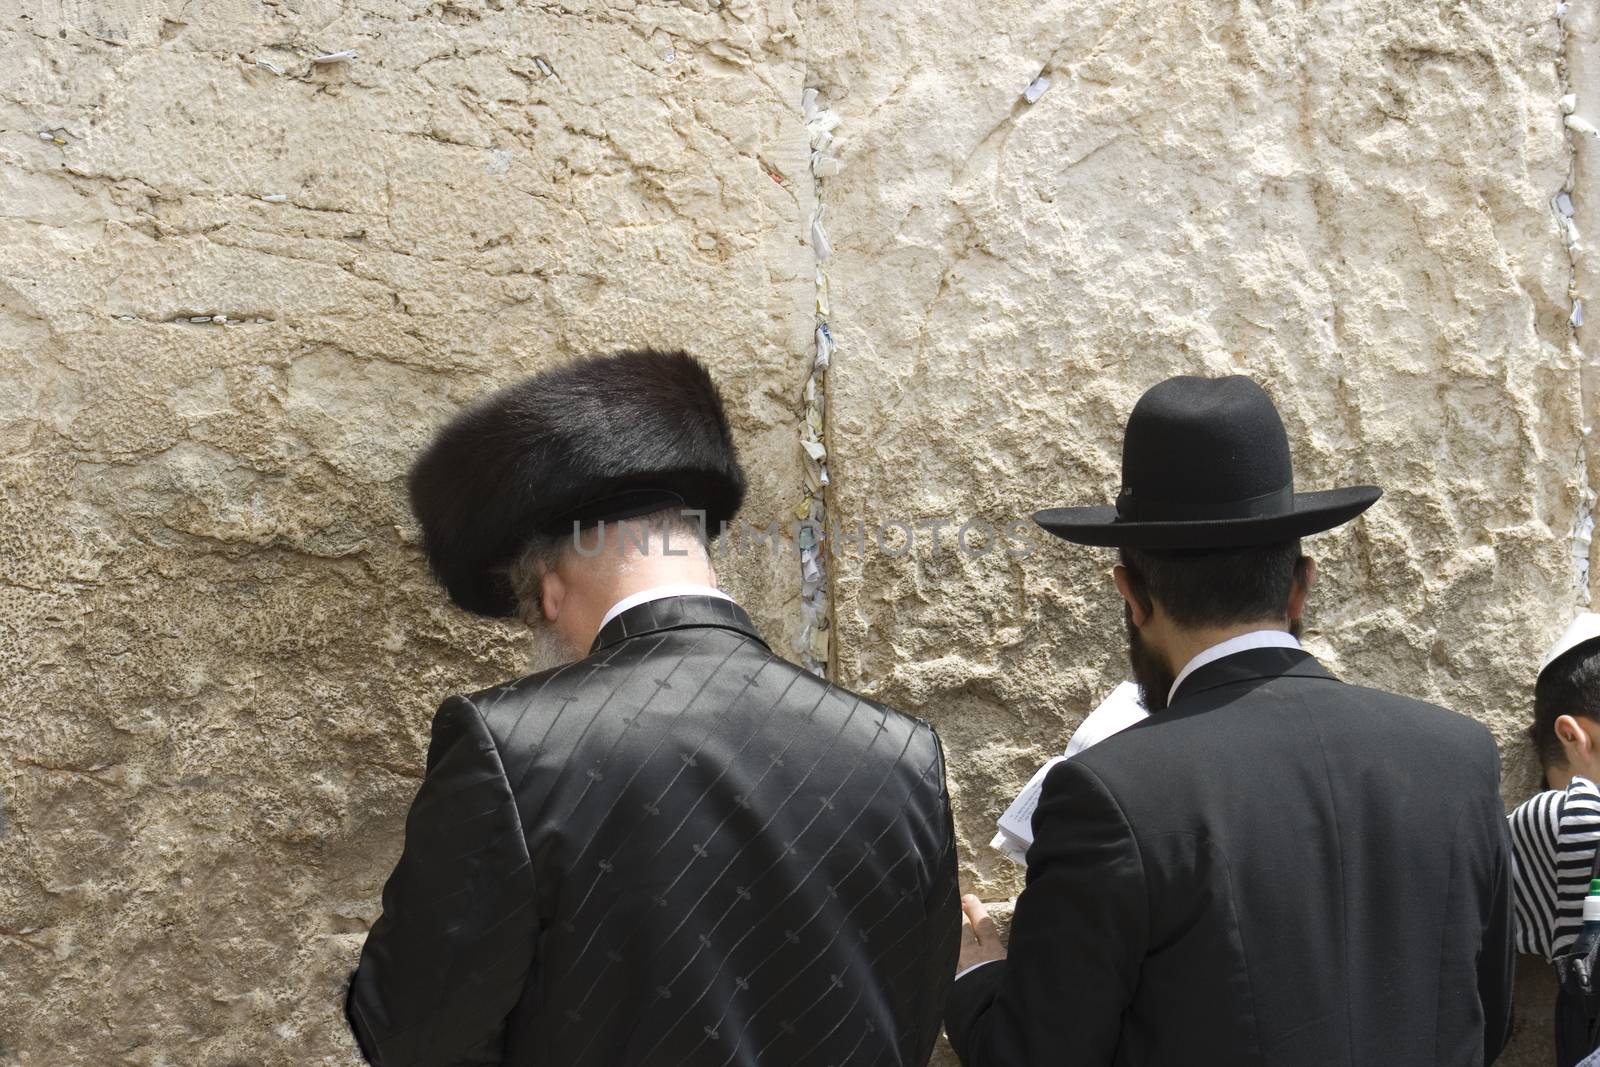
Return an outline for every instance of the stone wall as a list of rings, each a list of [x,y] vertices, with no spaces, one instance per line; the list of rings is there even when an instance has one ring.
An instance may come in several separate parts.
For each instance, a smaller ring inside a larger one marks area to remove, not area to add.
[[[948,743],[967,885],[997,901],[1017,891],[1020,872],[985,847],[994,814],[1125,669],[1106,555],[1034,537],[1028,554],[956,552],[956,527],[971,518],[999,526],[1046,504],[1101,501],[1115,490],[1121,420],[1141,390],[1170,373],[1246,371],[1266,383],[1284,410],[1304,486],[1373,480],[1389,492],[1362,523],[1308,543],[1323,567],[1308,640],[1341,675],[1449,704],[1488,723],[1504,743],[1508,802],[1527,793],[1536,775],[1519,737],[1537,655],[1588,594],[1586,526],[1600,455],[1591,436],[1600,372],[1571,300],[1593,286],[1554,196],[1569,189],[1580,235],[1593,209],[1594,138],[1562,126],[1561,96],[1600,125],[1586,52],[1597,24],[1582,0],[1561,25],[1545,0],[1450,5],[1084,2],[911,5],[867,0],[365,3],[0,2],[0,574],[0,1062],[37,1065],[352,1064],[336,1000],[395,854],[436,701],[519,670],[515,631],[450,610],[422,570],[399,479],[431,427],[482,389],[582,352],[640,342],[690,347],[719,374],[754,483],[751,521],[792,520],[816,471],[802,449],[818,301],[817,207],[827,236],[823,310],[839,346],[822,381],[830,523],[912,523],[915,547],[848,544],[826,562],[835,677],[935,721]],[[809,592],[794,554],[729,549],[721,572],[767,633],[798,657]],[[1540,1064],[1544,989],[1530,961],[1517,1063]],[[838,123],[817,167],[801,95],[810,87]]]

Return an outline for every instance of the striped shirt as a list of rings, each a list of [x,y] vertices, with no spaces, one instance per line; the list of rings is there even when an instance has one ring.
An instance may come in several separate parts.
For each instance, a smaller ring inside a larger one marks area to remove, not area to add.
[[[1516,949],[1549,959],[1572,943],[1582,925],[1582,905],[1587,892],[1600,832],[1600,791],[1592,781],[1576,775],[1568,789],[1541,792],[1523,803],[1508,816],[1513,849],[1513,907]]]

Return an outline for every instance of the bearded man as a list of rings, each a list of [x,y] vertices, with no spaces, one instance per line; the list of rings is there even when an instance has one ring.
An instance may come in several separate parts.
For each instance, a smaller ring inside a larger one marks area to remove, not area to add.
[[[456,605],[485,616],[520,618],[533,631],[545,670],[443,703],[435,719],[425,778],[408,817],[404,845],[347,996],[347,1016],[367,1059],[379,1067],[485,1064],[539,1067],[876,1064],[924,1067],[936,1037],[959,938],[953,830],[938,739],[928,724],[834,686],[773,654],[743,610],[718,588],[705,541],[737,513],[746,488],[720,397],[705,369],[684,353],[637,350],[577,362],[523,381],[485,399],[447,425],[414,465],[408,485],[430,563]]]
[[[952,1043],[966,1067],[1189,1065],[1288,1067],[1459,1067],[1493,1061],[1508,1038],[1512,963],[1508,855],[1496,746],[1486,728],[1448,710],[1337,680],[1300,647],[1296,636],[1316,571],[1298,539],[1354,519],[1381,495],[1373,486],[1297,494],[1284,427],[1260,386],[1236,377],[1168,379],[1143,395],[1125,426],[1122,489],[1115,506],[1054,508],[1036,514],[1040,526],[1069,541],[1122,550],[1113,576],[1126,610],[1132,662],[1150,717],[1061,763],[1046,777],[1006,954],[977,898],[962,901],[970,923],[946,1016]]]

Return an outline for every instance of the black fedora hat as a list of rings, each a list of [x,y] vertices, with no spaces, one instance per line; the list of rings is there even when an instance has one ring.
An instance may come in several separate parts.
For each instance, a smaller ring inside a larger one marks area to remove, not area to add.
[[[1382,495],[1379,487],[1363,485],[1318,492],[1295,492],[1288,438],[1275,406],[1260,385],[1242,375],[1214,379],[1180,375],[1155,385],[1140,398],[1128,420],[1124,438],[1121,491],[1114,506],[1049,508],[1032,516],[1041,527],[1067,540],[1086,545],[1156,549],[1214,549],[1250,547],[1311,535],[1343,524],[1369,508]]]

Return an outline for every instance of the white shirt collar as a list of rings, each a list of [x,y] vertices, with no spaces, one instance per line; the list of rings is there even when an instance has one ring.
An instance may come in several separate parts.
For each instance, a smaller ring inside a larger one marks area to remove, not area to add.
[[[626,610],[649,601],[675,596],[694,595],[715,597],[731,601],[732,597],[715,587],[694,583],[673,583],[647,588],[623,598],[614,604],[603,617],[600,627],[603,631],[606,624]]]
[[[1226,640],[1203,651],[1190,660],[1177,676],[1169,691],[1168,702],[1172,702],[1180,686],[1197,669],[1222,658],[1243,651],[1262,648],[1301,648],[1300,642],[1291,634],[1283,630],[1263,629],[1242,634]]]

